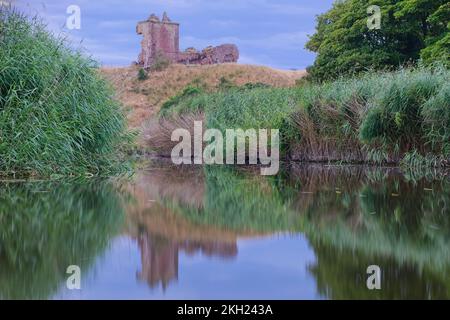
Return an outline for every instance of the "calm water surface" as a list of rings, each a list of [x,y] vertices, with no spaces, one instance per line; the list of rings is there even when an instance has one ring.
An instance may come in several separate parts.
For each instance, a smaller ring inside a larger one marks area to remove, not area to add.
[[[77,183],[36,182],[0,184],[0,297],[4,299],[248,299],[397,299],[404,298],[433,299],[450,297],[450,180],[441,174],[422,175],[401,172],[396,169],[286,165],[278,177],[260,177],[256,171],[217,167],[198,168],[194,167],[174,168],[167,164],[158,163],[149,166],[131,179]],[[382,290],[368,291],[366,268],[371,265],[379,265],[382,271]],[[78,265],[81,270],[81,290],[68,290],[66,285],[68,265]]]

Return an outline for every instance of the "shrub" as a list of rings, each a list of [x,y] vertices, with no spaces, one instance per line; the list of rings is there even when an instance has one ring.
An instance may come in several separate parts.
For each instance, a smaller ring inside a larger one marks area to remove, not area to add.
[[[37,174],[41,175],[60,174],[69,175],[86,173],[99,174],[109,172],[113,169],[112,162],[118,158],[113,154],[124,140],[125,121],[119,105],[113,98],[113,92],[104,80],[96,73],[96,63],[70,48],[65,41],[50,34],[40,20],[36,18],[30,19],[16,11],[0,10],[0,171],[2,175],[18,174],[22,175]]]
[[[148,79],[148,75],[146,71],[142,68],[140,68],[138,72],[138,80],[140,81],[144,81]]]
[[[192,100],[191,98],[198,96],[204,92],[201,88],[191,85],[189,85],[183,89],[180,93],[170,98],[161,106],[160,113],[163,116],[169,114],[170,112],[174,112],[174,107],[178,107],[179,108],[182,104]],[[195,110],[190,110],[193,111]]]
[[[231,81],[227,78],[223,76],[219,79],[219,83],[217,87],[219,91],[220,90],[224,91],[229,90],[237,87],[236,86],[232,81]]]

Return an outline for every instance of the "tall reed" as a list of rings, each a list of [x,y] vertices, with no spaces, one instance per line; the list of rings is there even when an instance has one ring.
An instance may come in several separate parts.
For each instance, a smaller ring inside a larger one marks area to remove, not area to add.
[[[83,56],[80,51],[72,49],[67,41],[50,33],[39,18],[31,18],[12,10],[0,9],[0,175],[38,175],[45,176],[53,174],[76,175],[88,173],[96,175],[110,172],[116,168],[117,157],[115,153],[125,138],[125,122],[119,105],[113,98],[113,92],[104,80],[99,77],[96,70],[97,64],[92,60]]]

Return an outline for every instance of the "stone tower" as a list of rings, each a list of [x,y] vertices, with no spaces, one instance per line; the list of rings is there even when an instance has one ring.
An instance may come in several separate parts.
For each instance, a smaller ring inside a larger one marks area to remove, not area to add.
[[[179,48],[179,24],[171,21],[165,12],[161,21],[157,16],[153,14],[145,21],[139,22],[137,26],[137,33],[144,36],[141,45],[142,50],[139,56],[138,63],[146,68],[152,65],[155,59],[159,55],[163,55],[173,62],[176,62],[178,58]]]

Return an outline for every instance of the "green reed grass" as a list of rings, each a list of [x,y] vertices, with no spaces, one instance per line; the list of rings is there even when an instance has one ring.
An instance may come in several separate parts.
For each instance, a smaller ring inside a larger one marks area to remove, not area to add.
[[[190,112],[205,112],[208,127],[221,129],[232,128],[280,128],[284,156],[295,158],[294,151],[300,154],[302,159],[325,161],[363,162],[382,163],[402,163],[407,166],[416,162],[411,161],[414,155],[428,158],[439,157],[442,161],[416,161],[427,165],[448,165],[450,161],[450,71],[442,66],[428,67],[420,67],[399,70],[395,72],[369,72],[357,78],[342,78],[334,82],[319,85],[305,84],[296,88],[233,88],[215,93],[198,93],[194,95],[182,95],[170,100],[160,114],[165,117],[171,117]],[[407,156],[407,161],[400,161]]]
[[[6,176],[17,175],[34,175],[47,176],[53,174],[70,175],[91,174],[98,175],[111,172],[117,168],[117,153],[120,146],[126,139],[124,118],[110,88],[105,81],[100,78],[95,69],[98,65],[89,58],[84,57],[80,51],[72,49],[63,38],[55,36],[46,30],[46,26],[37,18],[29,18],[15,11],[1,9],[0,16],[0,175]]]

